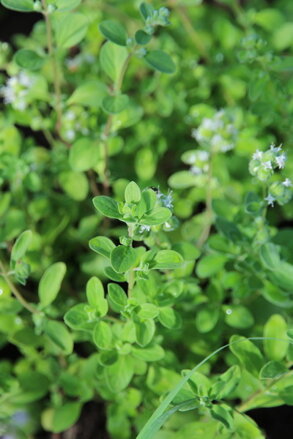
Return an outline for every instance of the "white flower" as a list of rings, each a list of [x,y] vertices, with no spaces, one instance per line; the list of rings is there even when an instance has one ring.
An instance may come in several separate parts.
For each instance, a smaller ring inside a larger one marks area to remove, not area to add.
[[[262,156],[263,156],[263,152],[258,150],[258,148],[254,154],[253,153],[252,159],[255,160],[261,160]]]
[[[276,157],[275,159],[277,164],[279,168],[279,169],[283,169],[285,165],[286,160],[286,156],[285,154],[281,154],[281,155]]]
[[[213,136],[211,140],[211,144],[212,146],[216,146],[221,143],[222,143],[223,139],[221,135],[217,134]]]
[[[288,187],[292,187],[292,183],[290,179],[288,178],[286,178],[282,183],[283,186]]]
[[[173,207],[173,200],[172,191],[169,190],[166,196],[165,194],[164,194],[158,190],[157,195],[157,199],[161,202],[164,207],[171,208]]]
[[[191,173],[195,175],[200,175],[202,173],[202,169],[196,166],[192,166],[190,170]]]
[[[267,195],[269,196],[265,197],[265,202],[266,200],[268,205],[273,207],[274,205],[274,201],[276,200],[275,197],[274,197],[270,194]]]
[[[279,147],[275,147],[275,144],[271,144],[270,146],[270,150],[273,152],[280,152],[281,150],[281,144]]]
[[[65,134],[66,139],[70,141],[73,140],[74,140],[75,136],[75,131],[73,130],[67,130]]]
[[[148,232],[151,230],[151,226],[145,225],[141,225],[139,229],[139,233],[144,233],[145,231]]]
[[[199,150],[198,152],[198,156],[199,160],[204,161],[208,161],[209,157],[209,153],[208,152],[203,150]]]
[[[271,161],[267,161],[263,163],[263,165],[264,169],[268,169],[269,170],[273,169],[272,166],[272,165]]]

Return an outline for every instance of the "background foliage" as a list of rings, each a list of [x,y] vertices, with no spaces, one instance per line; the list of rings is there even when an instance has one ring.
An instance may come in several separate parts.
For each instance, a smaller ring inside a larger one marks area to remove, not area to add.
[[[16,10],[11,39],[4,35],[0,48],[0,90],[2,101],[0,119],[0,330],[0,434],[26,438],[69,432],[85,436],[87,429],[82,422],[90,404],[94,404],[93,437],[97,437],[97,430],[114,439],[143,438],[176,439],[187,437],[261,439],[267,436],[245,413],[254,408],[293,404],[292,349],[288,336],[292,338],[293,233],[291,223],[293,215],[291,179],[293,168],[291,139],[292,134],[293,3],[283,0],[273,2],[258,0],[181,1],[171,0],[162,2],[70,0],[1,0],[1,26]],[[205,362],[186,382],[157,423],[164,426],[159,432],[141,429],[164,397],[195,365],[227,342],[230,346]],[[25,37],[21,31],[24,21],[35,23]],[[239,340],[246,337],[268,337],[264,340]]]

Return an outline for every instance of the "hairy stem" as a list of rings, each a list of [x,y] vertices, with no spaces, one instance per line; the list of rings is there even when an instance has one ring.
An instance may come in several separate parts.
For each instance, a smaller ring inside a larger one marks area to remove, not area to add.
[[[30,312],[32,313],[36,313],[39,311],[38,310],[25,300],[14,284],[12,282],[10,279],[8,274],[2,261],[0,259],[0,268],[1,272],[0,275],[3,276],[3,277],[13,294],[16,298],[23,306],[25,308]]]

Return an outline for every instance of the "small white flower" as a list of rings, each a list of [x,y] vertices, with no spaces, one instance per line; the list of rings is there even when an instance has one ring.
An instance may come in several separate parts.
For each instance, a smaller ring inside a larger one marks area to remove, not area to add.
[[[274,197],[270,194],[267,195],[269,196],[265,197],[265,202],[266,200],[268,205],[273,207],[274,205],[274,201],[276,200],[275,197]]]
[[[202,173],[202,169],[196,166],[192,166],[190,170],[191,173],[195,175],[200,175]]]
[[[75,118],[75,113],[72,111],[67,111],[64,116],[65,119],[68,120],[74,120]]]
[[[252,159],[255,160],[261,160],[262,156],[263,156],[263,152],[257,149],[255,153],[253,154]]]
[[[288,178],[286,178],[282,183],[283,186],[288,187],[292,187],[292,183],[290,179]]]
[[[221,143],[222,143],[223,139],[221,135],[217,134],[213,136],[211,140],[211,144],[212,146],[216,146]]]
[[[279,147],[275,147],[275,144],[271,144],[270,146],[270,150],[273,152],[280,152],[281,150],[281,144]]]
[[[286,161],[286,156],[285,154],[281,154],[281,155],[276,157],[275,159],[277,164],[279,168],[279,169],[283,169],[285,165]]]
[[[272,165],[271,161],[267,161],[263,163],[263,165],[264,169],[268,169],[269,170],[273,169],[272,166]]]
[[[208,152],[203,150],[199,150],[198,152],[198,156],[199,160],[204,161],[208,161],[209,157],[209,153]]]
[[[139,229],[139,233],[149,232],[151,229],[151,227],[147,225],[141,225]]]
[[[75,136],[75,131],[73,130],[67,130],[65,134],[66,139],[70,141],[73,140],[74,140]]]

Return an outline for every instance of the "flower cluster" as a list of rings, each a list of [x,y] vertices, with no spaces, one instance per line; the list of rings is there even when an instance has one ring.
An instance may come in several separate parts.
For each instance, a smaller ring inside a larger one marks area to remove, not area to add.
[[[275,145],[271,145],[269,149],[265,152],[257,150],[253,155],[249,165],[249,172],[260,181],[268,183],[268,194],[265,200],[269,206],[273,206],[276,201],[280,205],[286,204],[292,198],[292,182],[288,177],[283,181],[274,182],[269,184],[269,180],[273,175],[275,170],[281,170],[285,167],[286,159],[287,159],[286,155],[283,151],[281,146],[276,147]]]
[[[7,80],[6,85],[1,88],[0,92],[4,99],[5,104],[10,104],[14,109],[19,111],[23,111],[27,108],[28,102],[28,95],[30,91],[34,84],[34,79],[26,73],[21,72],[16,75],[11,77]]]
[[[249,164],[249,170],[251,174],[261,181],[267,181],[273,174],[275,169],[283,169],[285,165],[286,161],[286,154],[282,150],[282,146],[275,147],[275,145],[271,145],[267,151],[263,152],[258,150],[253,154],[252,159]]]
[[[152,15],[148,16],[145,22],[146,24],[145,31],[150,35],[154,33],[154,30],[155,26],[166,26],[170,24],[169,19],[170,12],[168,8],[164,7],[162,7],[157,10],[153,10]]]
[[[209,159],[210,155],[207,151],[203,150],[189,150],[184,153],[181,158],[184,163],[191,166],[190,170],[192,174],[197,175],[199,175],[208,171],[209,167]]]
[[[157,199],[162,206],[162,207],[166,207],[170,209],[174,208],[173,207],[173,198],[172,191],[170,190],[168,190],[167,194],[162,193],[158,188],[157,193]]]
[[[219,110],[213,117],[209,118],[204,118],[198,128],[192,130],[192,137],[197,140],[197,142],[204,146],[209,147],[215,152],[226,152],[234,148],[236,139],[237,131],[229,115],[223,110]]]
[[[69,142],[74,141],[78,134],[87,135],[89,134],[89,130],[87,122],[88,118],[87,114],[82,107],[74,106],[65,112],[62,119],[62,134],[65,140]]]

